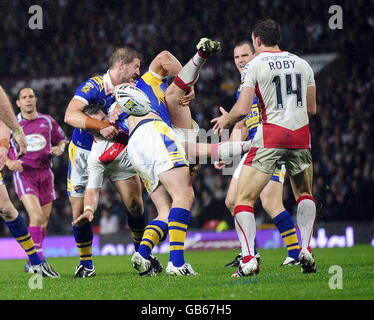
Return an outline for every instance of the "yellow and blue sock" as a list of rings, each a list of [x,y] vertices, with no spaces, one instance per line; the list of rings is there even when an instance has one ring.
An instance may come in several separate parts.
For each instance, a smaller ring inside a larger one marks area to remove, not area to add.
[[[145,229],[147,222],[147,214],[145,210],[142,216],[134,216],[130,214],[128,214],[128,225],[131,231],[131,233],[134,245],[135,251],[138,251],[139,246],[142,240]]]
[[[84,224],[79,226],[73,226],[73,232],[75,240],[78,250],[80,258],[80,265],[83,265],[90,269],[94,268],[93,267],[92,256],[92,246],[93,238],[92,223],[88,222]]]
[[[168,224],[160,220],[152,220],[146,227],[139,247],[137,251],[143,258],[148,259],[149,256],[154,247],[161,241],[165,240],[168,230]]]
[[[170,246],[170,252],[169,261],[171,261],[175,267],[179,267],[185,264],[184,253],[184,245],[186,234],[188,227],[190,219],[190,211],[182,208],[172,208],[169,214],[168,223],[169,234]]]
[[[9,229],[12,235],[22,247],[28,256],[31,265],[40,265],[43,261],[39,256],[37,252],[35,247],[34,242],[29,232],[26,224],[21,214],[18,214],[17,218],[12,221],[5,221],[5,223]]]
[[[288,256],[298,260],[299,253],[299,249],[300,249],[296,232],[296,228],[292,217],[289,212],[285,210],[273,219],[274,223],[278,229],[284,241],[288,251]]]

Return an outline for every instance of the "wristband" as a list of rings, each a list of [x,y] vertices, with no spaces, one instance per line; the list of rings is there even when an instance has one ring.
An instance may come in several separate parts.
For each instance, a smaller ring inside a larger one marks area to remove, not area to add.
[[[5,148],[9,149],[9,144],[10,146],[9,139],[4,138],[0,140],[0,145],[1,147],[5,147]]]
[[[100,131],[102,129],[111,126],[110,122],[98,120],[91,117],[87,117],[85,123],[85,129],[92,129]]]
[[[59,147],[60,150],[63,154],[65,150],[65,144],[64,144],[60,146]]]
[[[22,128],[20,127],[19,129],[13,130],[13,135],[17,135],[24,134],[24,132]]]
[[[89,211],[93,213],[94,213],[94,208],[90,205],[86,205],[84,208],[84,212],[82,213],[87,213],[85,212]]]

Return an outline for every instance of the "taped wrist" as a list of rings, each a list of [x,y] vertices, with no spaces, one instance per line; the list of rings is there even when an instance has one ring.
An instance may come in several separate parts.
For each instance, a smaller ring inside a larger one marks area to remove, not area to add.
[[[91,129],[100,131],[102,129],[111,126],[110,122],[104,121],[99,120],[89,117],[88,116],[85,122],[85,129]]]

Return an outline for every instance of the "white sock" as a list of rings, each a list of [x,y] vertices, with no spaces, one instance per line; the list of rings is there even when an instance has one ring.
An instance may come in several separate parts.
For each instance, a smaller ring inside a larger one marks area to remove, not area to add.
[[[183,90],[188,91],[189,91],[191,86],[196,82],[200,71],[202,67],[206,61],[206,59],[200,56],[201,55],[197,52],[187,64],[185,64],[174,80],[174,83]]]
[[[242,256],[245,257],[250,255],[254,256],[254,243],[256,232],[256,224],[254,216],[253,209],[249,206],[235,206],[235,226],[241,246],[242,250]]]
[[[301,249],[306,249],[309,245],[310,239],[312,235],[314,223],[316,215],[316,206],[313,198],[309,196],[303,196],[298,199],[297,214],[297,225],[300,231],[301,243]]]

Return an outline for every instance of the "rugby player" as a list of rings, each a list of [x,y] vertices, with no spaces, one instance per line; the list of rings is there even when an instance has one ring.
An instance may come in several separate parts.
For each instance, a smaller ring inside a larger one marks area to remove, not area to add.
[[[148,224],[138,251],[132,257],[132,266],[142,275],[153,275],[152,267],[148,258],[153,247],[169,233],[170,243],[169,261],[166,270],[166,274],[180,276],[197,274],[193,269],[190,264],[185,262],[184,251],[184,242],[190,218],[190,211],[194,198],[188,164],[183,146],[176,137],[171,125],[170,115],[166,104],[165,93],[167,85],[167,77],[179,63],[169,52],[163,52],[173,63],[162,64],[156,57],[151,63],[149,68],[137,83],[137,87],[144,91],[151,101],[151,112],[143,117],[128,117],[128,123],[130,136],[127,148],[129,158],[141,177],[146,188],[157,209],[158,217]],[[202,66],[210,55],[220,50],[220,43],[204,38],[199,43],[197,47],[198,51],[185,67],[180,70],[170,87],[174,90],[172,99],[178,102],[188,92],[195,82]],[[119,119],[114,115],[111,120],[112,122]]]
[[[274,172],[269,182],[260,194],[261,203],[264,209],[269,215],[282,236],[286,245],[288,255],[281,266],[289,266],[298,264],[299,246],[294,222],[291,215],[285,209],[283,205],[283,186],[285,174],[285,168],[283,164],[281,169]],[[256,133],[259,124],[260,114],[256,95],[251,108],[247,116],[242,120],[235,124],[230,140],[237,140],[241,141],[246,140],[252,141]],[[234,62],[241,75],[246,64],[254,58],[255,52],[252,43],[247,40],[238,43],[234,48]],[[227,207],[234,217],[235,200],[240,172],[247,155],[246,153],[234,171],[227,193],[225,201]],[[226,264],[226,267],[238,267],[243,253],[239,253],[232,262]],[[254,254],[259,263],[261,257],[254,247]],[[240,86],[237,91],[236,100],[238,100],[242,87]],[[221,169],[222,165],[215,163],[216,168]],[[235,227],[239,228],[236,219],[234,218]]]
[[[86,130],[96,130],[103,138],[111,140],[119,133],[118,128],[106,121],[101,121],[87,116],[83,111],[85,106],[92,103],[97,103],[102,106],[104,113],[107,114],[110,107],[114,102],[114,87],[122,83],[134,83],[135,79],[139,76],[141,59],[139,54],[135,49],[128,47],[116,48],[109,59],[109,70],[104,74],[91,78],[80,85],[77,89],[67,108],[65,115],[65,122],[75,127],[69,147],[68,192],[70,202],[72,207],[73,221],[77,219],[84,212],[84,195],[88,180],[87,160],[93,143],[93,136]],[[132,231],[134,243],[138,243],[142,237],[145,225],[144,208],[142,199],[141,184],[139,177],[134,174],[125,181],[120,187],[124,187],[119,193],[124,196],[124,203],[129,212],[129,226]],[[86,222],[72,227],[80,256],[80,263],[75,272],[75,277],[87,277],[95,275],[92,259],[92,241],[93,237],[92,222]],[[129,172],[133,172],[133,168],[128,167]]]
[[[238,235],[242,246],[243,258],[233,277],[249,276],[258,273],[259,269],[258,263],[254,256],[254,243],[256,228],[253,207],[260,193],[270,180],[274,171],[284,163],[290,178],[292,188],[297,204],[297,224],[300,231],[301,241],[301,247],[299,258],[303,274],[316,272],[317,267],[309,245],[316,213],[315,201],[312,195],[312,182],[313,170],[310,146],[309,116],[316,114],[316,90],[313,71],[306,61],[287,51],[281,51],[279,47],[281,38],[279,25],[274,20],[266,19],[256,23],[252,32],[252,40],[255,50],[258,54],[252,61],[247,64],[242,74],[242,89],[238,100],[228,114],[224,109],[221,116],[212,120],[214,130],[219,132],[241,120],[248,114],[255,94],[259,100],[262,116],[251,148],[247,156],[240,174],[234,212],[235,217],[240,228]]]

